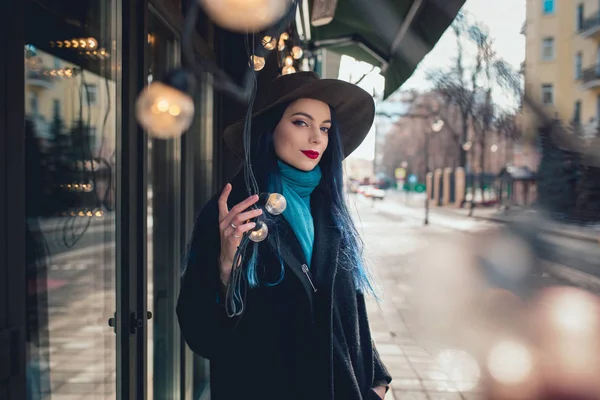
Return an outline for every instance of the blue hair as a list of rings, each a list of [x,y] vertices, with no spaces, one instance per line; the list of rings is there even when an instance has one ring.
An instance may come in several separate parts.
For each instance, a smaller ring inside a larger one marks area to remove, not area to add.
[[[363,242],[358,233],[348,208],[343,183],[343,163],[344,155],[341,141],[341,137],[335,117],[335,110],[330,106],[332,123],[329,132],[329,139],[328,146],[320,162],[322,174],[322,185],[331,205],[332,219],[341,236],[340,251],[338,260],[340,265],[351,270],[357,290],[362,293],[371,293],[375,298],[379,298],[374,287],[374,281],[364,258],[363,247]],[[274,125],[260,126],[264,133],[253,143],[253,156],[252,163],[255,176],[260,190],[265,192],[271,185],[278,193],[282,191],[281,177],[275,152],[273,135],[276,126],[282,116],[287,104],[273,111],[268,119]],[[261,281],[257,275],[258,255],[258,244],[253,243],[246,266],[247,281],[251,287],[258,287]],[[277,217],[272,217],[267,213],[263,213],[264,221],[268,225],[270,233],[267,238],[275,249],[279,249],[279,236],[277,232]],[[269,285],[276,285],[283,279],[284,273],[283,260],[279,257],[281,270],[277,282],[265,283]]]

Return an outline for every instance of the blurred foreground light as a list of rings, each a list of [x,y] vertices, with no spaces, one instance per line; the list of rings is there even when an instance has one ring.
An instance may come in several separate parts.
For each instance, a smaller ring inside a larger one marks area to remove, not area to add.
[[[136,117],[141,126],[147,131],[150,136],[161,139],[167,139],[180,136],[189,128],[193,119],[195,107],[192,95],[195,84],[193,76],[184,70],[175,70],[163,81],[154,81],[141,92],[136,103]]]
[[[481,375],[480,368],[477,362],[473,357],[463,350],[449,349],[441,351],[435,359],[452,382],[457,382],[459,392],[460,391],[470,391],[478,385]]]
[[[523,383],[531,374],[533,367],[533,359],[531,353],[525,345],[519,342],[512,340],[504,340],[494,345],[489,353],[487,365],[491,376],[497,381],[506,385],[515,385]]]
[[[550,303],[552,315],[552,319],[555,325],[556,329],[565,333],[578,334],[583,334],[597,331],[598,327],[598,314],[599,310],[597,300],[590,294],[578,289],[573,288],[565,289],[566,290],[557,293],[551,298]]]
[[[238,32],[255,32],[260,31],[272,25],[283,16],[290,6],[293,0],[198,0],[208,16],[218,25],[227,29]]]
[[[296,72],[296,70],[293,66],[289,65],[288,66],[284,66],[282,70],[282,74],[285,75],[292,74]]]

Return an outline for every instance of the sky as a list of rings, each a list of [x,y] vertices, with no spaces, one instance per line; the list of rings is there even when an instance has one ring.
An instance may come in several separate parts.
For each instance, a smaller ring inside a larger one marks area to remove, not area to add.
[[[494,40],[494,46],[498,57],[506,61],[518,70],[525,57],[525,37],[519,33],[525,20],[526,0],[504,0],[500,1],[488,0],[467,0],[463,8],[469,15],[489,28],[491,36]],[[456,46],[453,32],[449,29],[442,36],[437,44],[418,66],[414,73],[399,90],[417,89],[421,91],[428,89],[431,85],[426,78],[426,72],[432,68],[450,66],[456,51]],[[348,56],[343,56],[338,78],[345,80],[356,79],[370,70],[371,66],[365,63],[358,62]],[[352,157],[372,160],[374,156],[375,132],[374,126],[362,145],[353,153]],[[384,80],[377,69],[361,82],[360,86],[370,92],[383,92]],[[381,108],[390,107],[390,104],[377,104]],[[500,92],[499,101],[503,100]],[[386,129],[381,124],[379,128]]]

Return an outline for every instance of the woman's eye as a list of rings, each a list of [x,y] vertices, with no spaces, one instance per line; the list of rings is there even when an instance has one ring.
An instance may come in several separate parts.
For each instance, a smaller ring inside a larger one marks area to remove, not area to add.
[[[329,127],[322,127],[321,130],[326,133],[329,133],[330,129]]]
[[[307,128],[308,124],[304,121],[300,120],[295,120],[297,121],[293,121],[293,124],[297,126],[306,126]]]

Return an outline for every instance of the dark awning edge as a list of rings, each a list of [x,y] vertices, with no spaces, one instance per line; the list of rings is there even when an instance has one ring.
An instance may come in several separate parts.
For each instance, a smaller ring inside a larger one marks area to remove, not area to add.
[[[400,87],[412,74],[417,66],[435,45],[457,15],[466,0],[339,0],[334,20],[325,26],[311,27],[312,39],[309,45],[313,50],[325,48],[344,54],[380,67],[385,78],[384,100]]]

